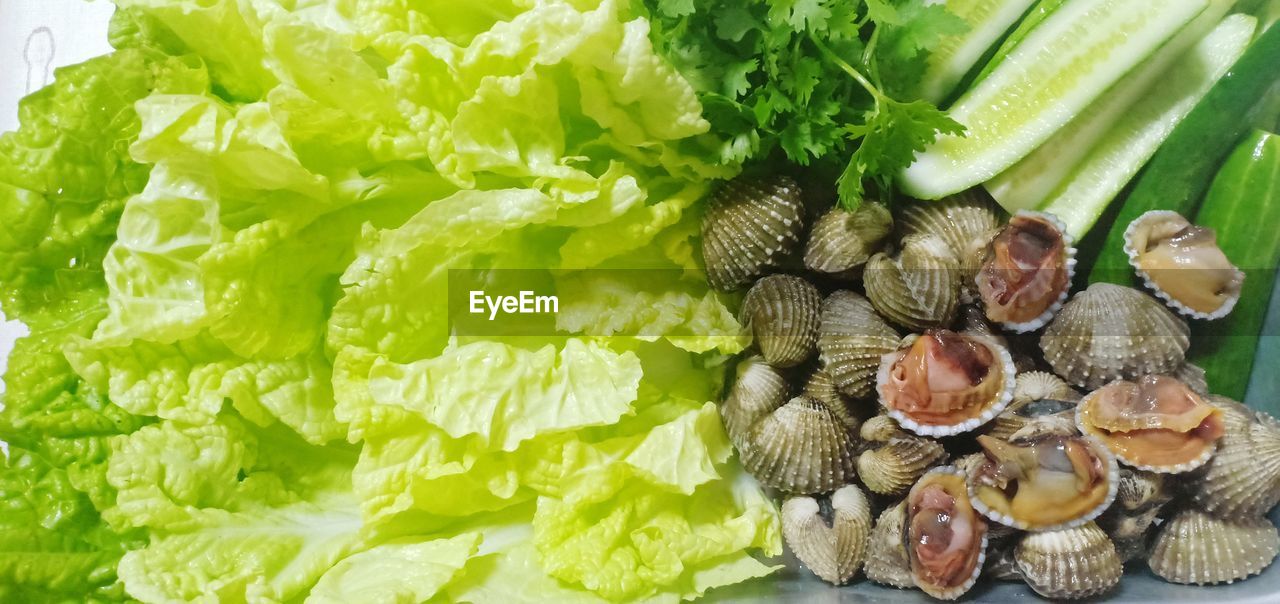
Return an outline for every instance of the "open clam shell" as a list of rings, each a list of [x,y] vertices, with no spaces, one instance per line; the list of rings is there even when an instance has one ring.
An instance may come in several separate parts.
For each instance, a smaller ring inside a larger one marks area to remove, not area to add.
[[[1086,396],[1077,407],[1076,423],[1081,432],[1096,439],[1111,451],[1121,462],[1139,469],[1171,474],[1186,472],[1204,465],[1212,456],[1225,429],[1220,410],[1206,402],[1188,387],[1174,378],[1166,376],[1143,376],[1136,382],[1116,381]]]
[[[1212,459],[1195,474],[1189,491],[1194,502],[1206,511],[1225,518],[1264,515],[1280,502],[1280,427],[1270,416],[1255,412],[1229,399],[1211,396],[1209,400],[1223,412],[1225,430]]]
[[[1014,556],[1019,572],[1030,587],[1040,595],[1050,599],[1078,599],[1096,596],[1109,591],[1119,583],[1123,570],[1122,562],[1112,541],[1095,523],[1089,522],[1080,526],[1061,530],[1031,533],[1022,538],[1015,549]]]
[[[743,448],[748,431],[757,421],[784,404],[787,399],[789,388],[786,378],[781,371],[769,364],[760,355],[754,355],[742,360],[736,368],[736,377],[724,402],[720,407],[721,416],[727,433],[734,445],[739,449]]]
[[[1218,319],[1230,313],[1239,299],[1245,275],[1225,255],[1219,247],[1213,230],[1195,225],[1176,212],[1157,210],[1144,213],[1130,223],[1124,234],[1124,250],[1137,273],[1147,287],[1172,308],[1183,315],[1204,320]]]
[[[1032,438],[1003,441],[982,434],[977,438],[985,453],[986,461],[971,467],[967,480],[971,500],[978,511],[993,521],[1023,530],[1034,531],[1057,530],[1079,526],[1098,517],[1114,500],[1118,486],[1118,467],[1114,456],[1099,444],[1085,437],[1056,434],[1043,434]]]
[[[912,577],[903,535],[906,516],[906,502],[902,501],[885,509],[877,519],[868,541],[865,564],[865,571],[867,578],[876,583],[901,588],[914,588],[915,584]]]
[[[826,273],[844,273],[862,267],[873,253],[877,251],[893,229],[892,215],[881,203],[868,202],[860,205],[856,211],[849,211],[839,207],[831,209],[814,223],[805,248],[804,265],[811,270]]]
[[[800,395],[755,422],[747,433],[739,453],[744,467],[764,485],[791,493],[804,494],[828,492],[853,481],[855,440],[840,417],[824,403]]]
[[[711,195],[702,223],[702,247],[708,282],[715,290],[728,291],[746,286],[763,273],[766,268],[777,263],[798,244],[803,227],[804,210],[799,186],[787,176],[756,177],[743,175],[724,183]]]
[[[907,506],[903,530],[912,579],[916,586],[935,598],[952,601],[964,594],[973,586],[982,570],[988,545],[986,520],[974,510],[969,499],[963,474],[954,467],[947,466],[930,470],[912,488],[906,499]]]
[[[882,252],[875,255],[868,261],[864,273],[864,285],[868,298],[875,309],[888,320],[915,330],[944,326],[950,323],[958,305],[961,280],[959,261],[944,240],[934,235],[913,235],[904,238],[897,256],[892,257]]]
[[[1011,399],[1015,380],[1015,370],[1009,352],[987,337],[934,329],[921,336],[906,338],[904,346],[882,358],[877,378],[877,392],[886,412],[905,429],[923,436],[945,436],[973,430],[991,420],[1006,407]]]
[[[822,305],[817,347],[822,364],[842,393],[854,397],[865,397],[872,393],[881,357],[897,348],[900,338],[896,330],[877,314],[865,297],[851,291],[839,290],[827,296]]]
[[[792,367],[808,359],[816,349],[822,298],[816,287],[799,277],[779,274],[762,278],[751,287],[744,300],[741,311],[744,323],[751,331],[760,350],[767,362],[779,367]]]
[[[984,260],[974,282],[988,318],[1011,331],[1021,333],[1041,329],[1060,310],[1067,298],[1076,263],[1076,250],[1064,223],[1051,214],[1020,210],[988,245]]]
[[[1221,519],[1199,510],[1185,509],[1163,523],[1152,545],[1148,563],[1154,573],[1169,582],[1198,585],[1234,582],[1259,573],[1272,563],[1280,549],[1280,537],[1275,526],[1267,518],[1247,516],[1230,519]]]
[[[820,503],[816,498],[805,496],[791,497],[783,503],[781,511],[783,535],[787,544],[801,562],[820,578],[835,585],[847,583],[862,566],[872,524],[870,504],[858,486],[846,485],[833,492],[829,498],[831,512],[829,525],[823,517]]]
[[[1074,386],[1094,389],[1117,379],[1134,379],[1143,374],[1166,374],[1177,370],[1183,363],[1190,343],[1188,326],[1157,301],[1137,290],[1106,283],[1096,283],[1072,297],[1049,325],[1039,341],[1046,360],[1058,375]]]
[[[901,495],[906,493],[911,487],[928,469],[945,461],[948,454],[941,444],[931,439],[903,435],[894,437],[879,447],[863,451],[857,461],[857,471],[860,478],[870,491],[883,495]]]

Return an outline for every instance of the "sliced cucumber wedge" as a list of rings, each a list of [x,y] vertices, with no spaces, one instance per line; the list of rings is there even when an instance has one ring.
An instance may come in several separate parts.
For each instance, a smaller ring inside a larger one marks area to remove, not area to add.
[[[1050,194],[1073,172],[1077,165],[1114,126],[1131,106],[1146,95],[1150,87],[1182,56],[1216,26],[1232,5],[1229,0],[1214,0],[1210,6],[1145,61],[1035,150],[1016,164],[983,185],[1000,205],[1011,212],[1021,209],[1035,209],[1047,200]]]
[[[975,86],[989,75],[1027,35],[1061,6],[1066,0],[1038,0],[1012,31],[995,51],[973,80],[972,86]]]
[[[944,37],[930,55],[921,83],[921,97],[936,104],[948,96],[965,75],[970,71],[979,60],[1026,12],[1036,0],[947,0],[945,4],[948,11],[965,21],[970,26],[964,34]]]
[[[1078,238],[1088,231],[1110,202],[1147,161],[1174,128],[1244,52],[1251,40],[1256,26],[1256,18],[1236,13],[1226,18],[1167,71],[1139,102],[1131,106],[1089,154],[1040,206],[1042,210],[1053,213],[1065,222],[1072,235]]]
[[[1020,43],[985,80],[964,94],[950,110],[950,116],[967,127],[965,136],[944,136],[916,157],[915,163],[900,174],[899,185],[909,195],[932,200],[970,188],[1000,173],[1032,151],[1206,8],[1209,0],[1180,0],[1176,2],[1135,2],[1131,0],[1076,0],[1063,4]]]

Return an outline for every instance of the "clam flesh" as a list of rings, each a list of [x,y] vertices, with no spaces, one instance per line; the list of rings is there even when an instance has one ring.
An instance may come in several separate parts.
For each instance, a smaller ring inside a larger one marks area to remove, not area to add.
[[[801,562],[820,578],[835,585],[847,583],[863,565],[865,551],[872,525],[870,505],[866,497],[856,485],[846,485],[834,491],[829,497],[830,521],[825,520],[820,500],[807,496],[791,497],[783,503],[781,511],[783,534],[787,544]]]
[[[747,293],[741,310],[745,325],[749,328],[765,360],[778,367],[791,367],[806,361],[816,349],[822,298],[816,287],[799,277],[778,274],[766,277],[756,282]]]
[[[885,509],[877,519],[868,541],[865,564],[865,571],[867,578],[876,583],[901,588],[915,588],[904,539],[904,529],[907,505],[905,500]]]
[[[1003,441],[982,434],[978,438],[987,459],[968,474],[968,482],[974,507],[989,519],[1018,529],[1036,531],[1070,528],[1095,519],[1111,503],[1116,494],[1118,469],[1114,457],[1102,447],[1084,437],[1058,434],[1043,434],[1032,438]]]
[[[881,446],[863,451],[857,461],[857,474],[871,492],[883,495],[902,495],[930,468],[943,462],[947,457],[947,452],[939,442],[931,439],[905,435],[892,438]]]
[[[1078,599],[1092,597],[1107,592],[1119,583],[1123,570],[1122,562],[1112,541],[1095,523],[1089,522],[1077,527],[1058,530],[1030,533],[1023,537],[1015,548],[1014,557],[1019,573],[1030,587],[1040,595],[1050,599]]]
[[[748,285],[768,267],[775,265],[797,245],[802,231],[804,210],[799,187],[792,178],[784,176],[762,177],[740,176],[723,184],[710,198],[702,223],[702,247],[708,282],[716,290],[729,291]]]
[[[956,599],[968,591],[976,581],[983,567],[987,545],[986,522],[972,507],[962,474],[952,466],[933,469],[921,478],[907,496],[904,536],[912,579],[916,586],[935,598],[946,600]]]
[[[1204,465],[1213,454],[1218,440],[1224,432],[1222,412],[1205,401],[1183,383],[1169,376],[1142,376],[1136,382],[1116,381],[1086,396],[1077,407],[1076,421],[1081,432],[1097,439],[1123,463],[1141,469],[1164,473],[1182,473]]]
[[[868,262],[864,271],[864,285],[868,299],[877,311],[888,320],[911,329],[921,330],[950,324],[958,305],[961,280],[958,260],[944,240],[934,235],[913,235],[903,238],[897,257],[892,257],[882,252],[876,254]]]
[[[989,244],[987,253],[976,279],[977,290],[988,318],[1015,332],[1034,331],[1044,326],[1062,306],[1067,297],[1075,265],[1075,250],[1062,222],[1052,215],[1037,212],[1019,211]]]
[[[739,451],[743,466],[763,484],[789,493],[806,494],[829,492],[854,480],[854,458],[855,440],[842,419],[824,403],[801,395],[760,418],[749,428]]]
[[[1133,379],[1145,374],[1165,374],[1175,371],[1183,364],[1190,342],[1188,325],[1150,297],[1137,290],[1106,283],[1095,283],[1073,297],[1054,318],[1041,338],[1040,343],[1045,359],[1057,374],[1074,386],[1095,389],[1117,379]]]
[[[1272,522],[1263,517],[1245,516],[1229,519],[1221,519],[1196,509],[1185,509],[1162,524],[1148,555],[1148,565],[1155,574],[1172,583],[1201,585],[1233,582],[1259,573],[1272,563],[1280,549],[1280,536]]]
[[[901,335],[877,314],[865,297],[851,291],[840,290],[829,294],[822,304],[817,346],[822,365],[832,378],[840,392],[850,397],[866,397],[873,392],[877,372],[882,356],[897,349]]]
[[[845,273],[862,267],[877,250],[892,231],[893,223],[891,214],[881,203],[868,202],[860,205],[857,210],[849,211],[839,207],[833,208],[816,221],[811,230],[804,254],[804,265],[811,270],[824,273]]]
[[[1124,234],[1124,250],[1141,279],[1153,292],[1181,314],[1200,319],[1217,319],[1229,314],[1239,298],[1245,274],[1228,259],[1219,246],[1213,229],[1196,226],[1176,212],[1157,210],[1145,213],[1131,222]]]
[[[986,337],[956,333],[946,330],[930,330],[923,335],[905,340],[902,348],[883,357],[877,377],[877,388],[881,404],[902,427],[923,436],[944,436],[972,430],[989,421],[1004,409],[1011,399],[1015,380],[1015,371],[1008,351]]]

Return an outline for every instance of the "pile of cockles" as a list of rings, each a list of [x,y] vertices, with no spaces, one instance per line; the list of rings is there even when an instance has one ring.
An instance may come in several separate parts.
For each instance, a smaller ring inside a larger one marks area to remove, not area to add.
[[[1258,574],[1280,553],[1280,535],[1265,515],[1280,499],[1280,421],[1207,391],[1203,371],[1185,360],[1190,341],[1187,319],[1210,320],[1227,315],[1239,294],[1243,275],[1218,248],[1213,233],[1172,212],[1149,212],[1130,225],[1125,248],[1147,291],[1100,282],[1071,293],[1077,250],[1061,222],[1051,214],[1023,211],[1007,216],[979,190],[932,202],[865,203],[854,211],[838,208],[815,211],[796,181],[784,176],[742,176],[713,193],[702,228],[708,282],[720,291],[745,291],[740,315],[755,344],[737,364],[721,408],[724,426],[746,469],[780,498],[784,540],[802,564],[823,580],[844,585],[863,577],[878,584],[922,590],[937,599],[957,599],[981,579],[1021,581],[1046,599],[1099,597],[1119,584],[1125,564],[1144,565],[1167,582],[1187,584],[1229,583]]]

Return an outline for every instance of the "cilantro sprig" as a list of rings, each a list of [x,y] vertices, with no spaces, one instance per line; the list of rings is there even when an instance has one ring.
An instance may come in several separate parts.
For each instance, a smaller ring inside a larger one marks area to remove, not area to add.
[[[839,171],[837,192],[842,206],[855,209],[868,195],[869,184],[882,199],[891,194],[891,179],[940,134],[961,134],[964,128],[932,104],[917,99],[918,84],[929,52],[946,36],[964,32],[964,22],[945,10],[944,5],[923,0],[634,0],[650,16],[654,44],[698,89],[706,117],[724,141],[718,153],[723,162],[768,161],[779,151],[794,163]]]

